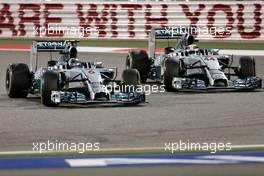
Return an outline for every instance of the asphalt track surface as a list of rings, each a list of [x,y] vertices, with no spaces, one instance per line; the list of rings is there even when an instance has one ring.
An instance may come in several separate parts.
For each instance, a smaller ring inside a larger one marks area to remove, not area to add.
[[[215,142],[232,143],[233,145],[256,144],[262,144],[264,137],[264,95],[263,90],[254,92],[232,93],[228,92],[214,93],[157,93],[147,96],[147,104],[138,106],[126,107],[111,105],[69,106],[63,106],[55,108],[49,108],[42,105],[39,98],[31,96],[26,99],[11,99],[7,97],[4,84],[6,67],[11,63],[23,62],[28,63],[29,59],[29,52],[0,51],[0,75],[2,83],[0,87],[0,151],[31,151],[33,142],[59,141],[64,142],[100,142],[100,149],[119,148],[131,148],[138,147],[142,148],[155,147],[164,147],[164,142],[180,142],[178,140],[196,142]],[[115,66],[119,68],[119,76],[124,65],[126,54],[81,53],[79,56],[82,60],[93,61],[102,61],[105,66]],[[203,170],[202,175],[211,175],[207,173],[215,173],[217,168],[211,167],[207,168],[193,167],[193,173],[188,167],[181,169],[173,167],[160,167],[160,171],[165,170],[172,174],[176,172],[180,174],[186,170],[185,175],[196,173],[195,170]],[[242,170],[248,167],[255,171],[256,175],[259,168],[264,166],[253,165],[245,167],[233,166],[226,166],[218,167],[218,169],[224,175],[230,170],[236,171],[237,169],[246,175]],[[264,58],[256,57],[258,77],[264,78]],[[41,65],[45,65],[49,58],[49,54],[40,54],[40,59]],[[58,175],[70,174],[69,170],[59,170]],[[82,169],[75,172],[85,173],[88,170]],[[148,169],[134,168],[145,172],[149,172]],[[113,173],[116,168],[112,168]],[[110,170],[105,170],[107,174]],[[236,57],[235,62],[239,61]]]
[[[245,165],[231,165],[209,166],[182,166],[178,167],[168,166],[144,167],[124,167],[118,168],[120,167],[106,168],[93,168],[63,169],[48,169],[26,170],[8,170],[10,171],[4,170],[0,171],[0,176],[15,176],[19,175],[32,176],[48,176],[52,175],[56,176],[60,175],[61,176],[85,176],[89,175],[96,176],[131,176],[135,175],[142,176],[164,176],[162,175],[171,176],[230,176],[263,176],[263,164],[257,164]]]

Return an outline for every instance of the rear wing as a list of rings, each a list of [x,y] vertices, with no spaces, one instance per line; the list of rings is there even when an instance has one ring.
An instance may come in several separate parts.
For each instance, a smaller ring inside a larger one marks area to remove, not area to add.
[[[156,40],[157,39],[180,39],[183,35],[192,33],[190,28],[170,28],[164,27],[166,28],[155,28],[153,31]]]
[[[34,41],[32,47],[32,49],[36,49],[38,53],[39,52],[57,52],[61,51],[65,49],[66,43],[65,41]]]
[[[156,39],[180,39],[187,34],[192,34],[192,28],[188,27],[166,27],[164,28],[153,28],[150,33],[148,43],[148,53],[150,57],[154,58],[155,56],[156,43]]]
[[[41,52],[62,52],[69,46],[76,46],[79,41],[77,40],[60,40],[56,41],[52,40],[53,41],[33,41],[33,43],[31,47],[30,58],[30,71],[34,72],[37,70],[38,60],[38,53]]]

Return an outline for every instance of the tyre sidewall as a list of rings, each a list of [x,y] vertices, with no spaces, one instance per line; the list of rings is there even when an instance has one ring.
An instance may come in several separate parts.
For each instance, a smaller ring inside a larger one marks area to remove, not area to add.
[[[242,56],[239,61],[240,67],[239,77],[242,78],[252,77],[256,76],[255,60],[254,57],[248,56]]]
[[[177,60],[174,58],[168,58],[165,62],[164,80],[165,90],[170,92],[171,91],[175,91],[175,90],[172,85],[172,81],[174,77],[179,77],[180,69],[180,64],[179,60]]]
[[[6,86],[6,90],[9,97],[14,98],[23,98],[27,97],[30,88],[31,82],[31,77],[29,69],[27,65],[22,63],[18,63],[20,64],[11,64],[8,68],[6,72],[6,83],[5,81]],[[8,86],[7,84],[8,82]]]
[[[141,82],[144,83],[145,83],[148,77],[150,71],[151,65],[150,61],[147,54],[144,50],[132,50],[134,51],[130,51],[127,60],[127,68],[136,69],[137,69],[140,75]],[[141,56],[140,54],[136,55],[135,53],[133,56],[132,52],[137,53],[144,53],[145,55],[145,57]]]
[[[55,103],[51,101],[51,95],[52,91],[54,91],[58,90],[59,80],[59,74],[53,71],[47,70],[43,75],[41,81],[41,99],[42,103],[46,106],[53,107],[59,105]]]

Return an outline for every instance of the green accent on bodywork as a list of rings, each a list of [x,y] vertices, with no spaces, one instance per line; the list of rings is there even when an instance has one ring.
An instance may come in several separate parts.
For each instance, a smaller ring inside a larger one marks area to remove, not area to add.
[[[160,66],[155,66],[155,75],[156,73],[155,77],[158,79],[162,78],[161,77],[161,66],[159,65]]]
[[[39,90],[40,92],[41,86],[41,79],[36,79],[35,82],[34,88]]]

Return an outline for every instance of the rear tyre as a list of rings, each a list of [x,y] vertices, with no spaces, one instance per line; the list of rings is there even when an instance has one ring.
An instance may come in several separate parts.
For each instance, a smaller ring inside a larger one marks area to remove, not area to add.
[[[137,87],[140,83],[140,75],[138,71],[139,70],[133,69],[128,69],[124,70],[122,75],[124,88],[122,89],[126,92],[132,92],[136,91]]]
[[[41,83],[41,100],[44,105],[50,107],[54,107],[58,105],[59,104],[53,103],[51,99],[51,95],[52,91],[54,91],[58,90],[59,80],[59,74],[55,72],[48,70],[43,75]]]
[[[145,83],[147,80],[150,70],[151,66],[151,62],[150,61],[147,52],[143,50],[134,50],[130,51],[128,56],[127,57],[127,63],[126,61],[127,68],[133,69],[137,69],[140,75],[140,79],[141,83]]]
[[[31,75],[29,69],[27,65],[23,63],[20,63],[16,64],[11,64],[8,68],[6,72],[6,79],[5,83],[7,94],[10,98],[23,98],[27,97],[30,88],[31,82]]]
[[[169,92],[174,91],[175,91],[175,90],[172,85],[172,81],[174,77],[179,77],[180,73],[180,61],[175,59],[176,58],[168,58],[165,62],[165,67],[166,69],[164,73],[164,80],[165,90]]]
[[[245,78],[253,76],[253,77],[256,76],[255,61],[254,57],[248,56],[242,56],[240,59],[239,63],[240,65],[239,78]]]

